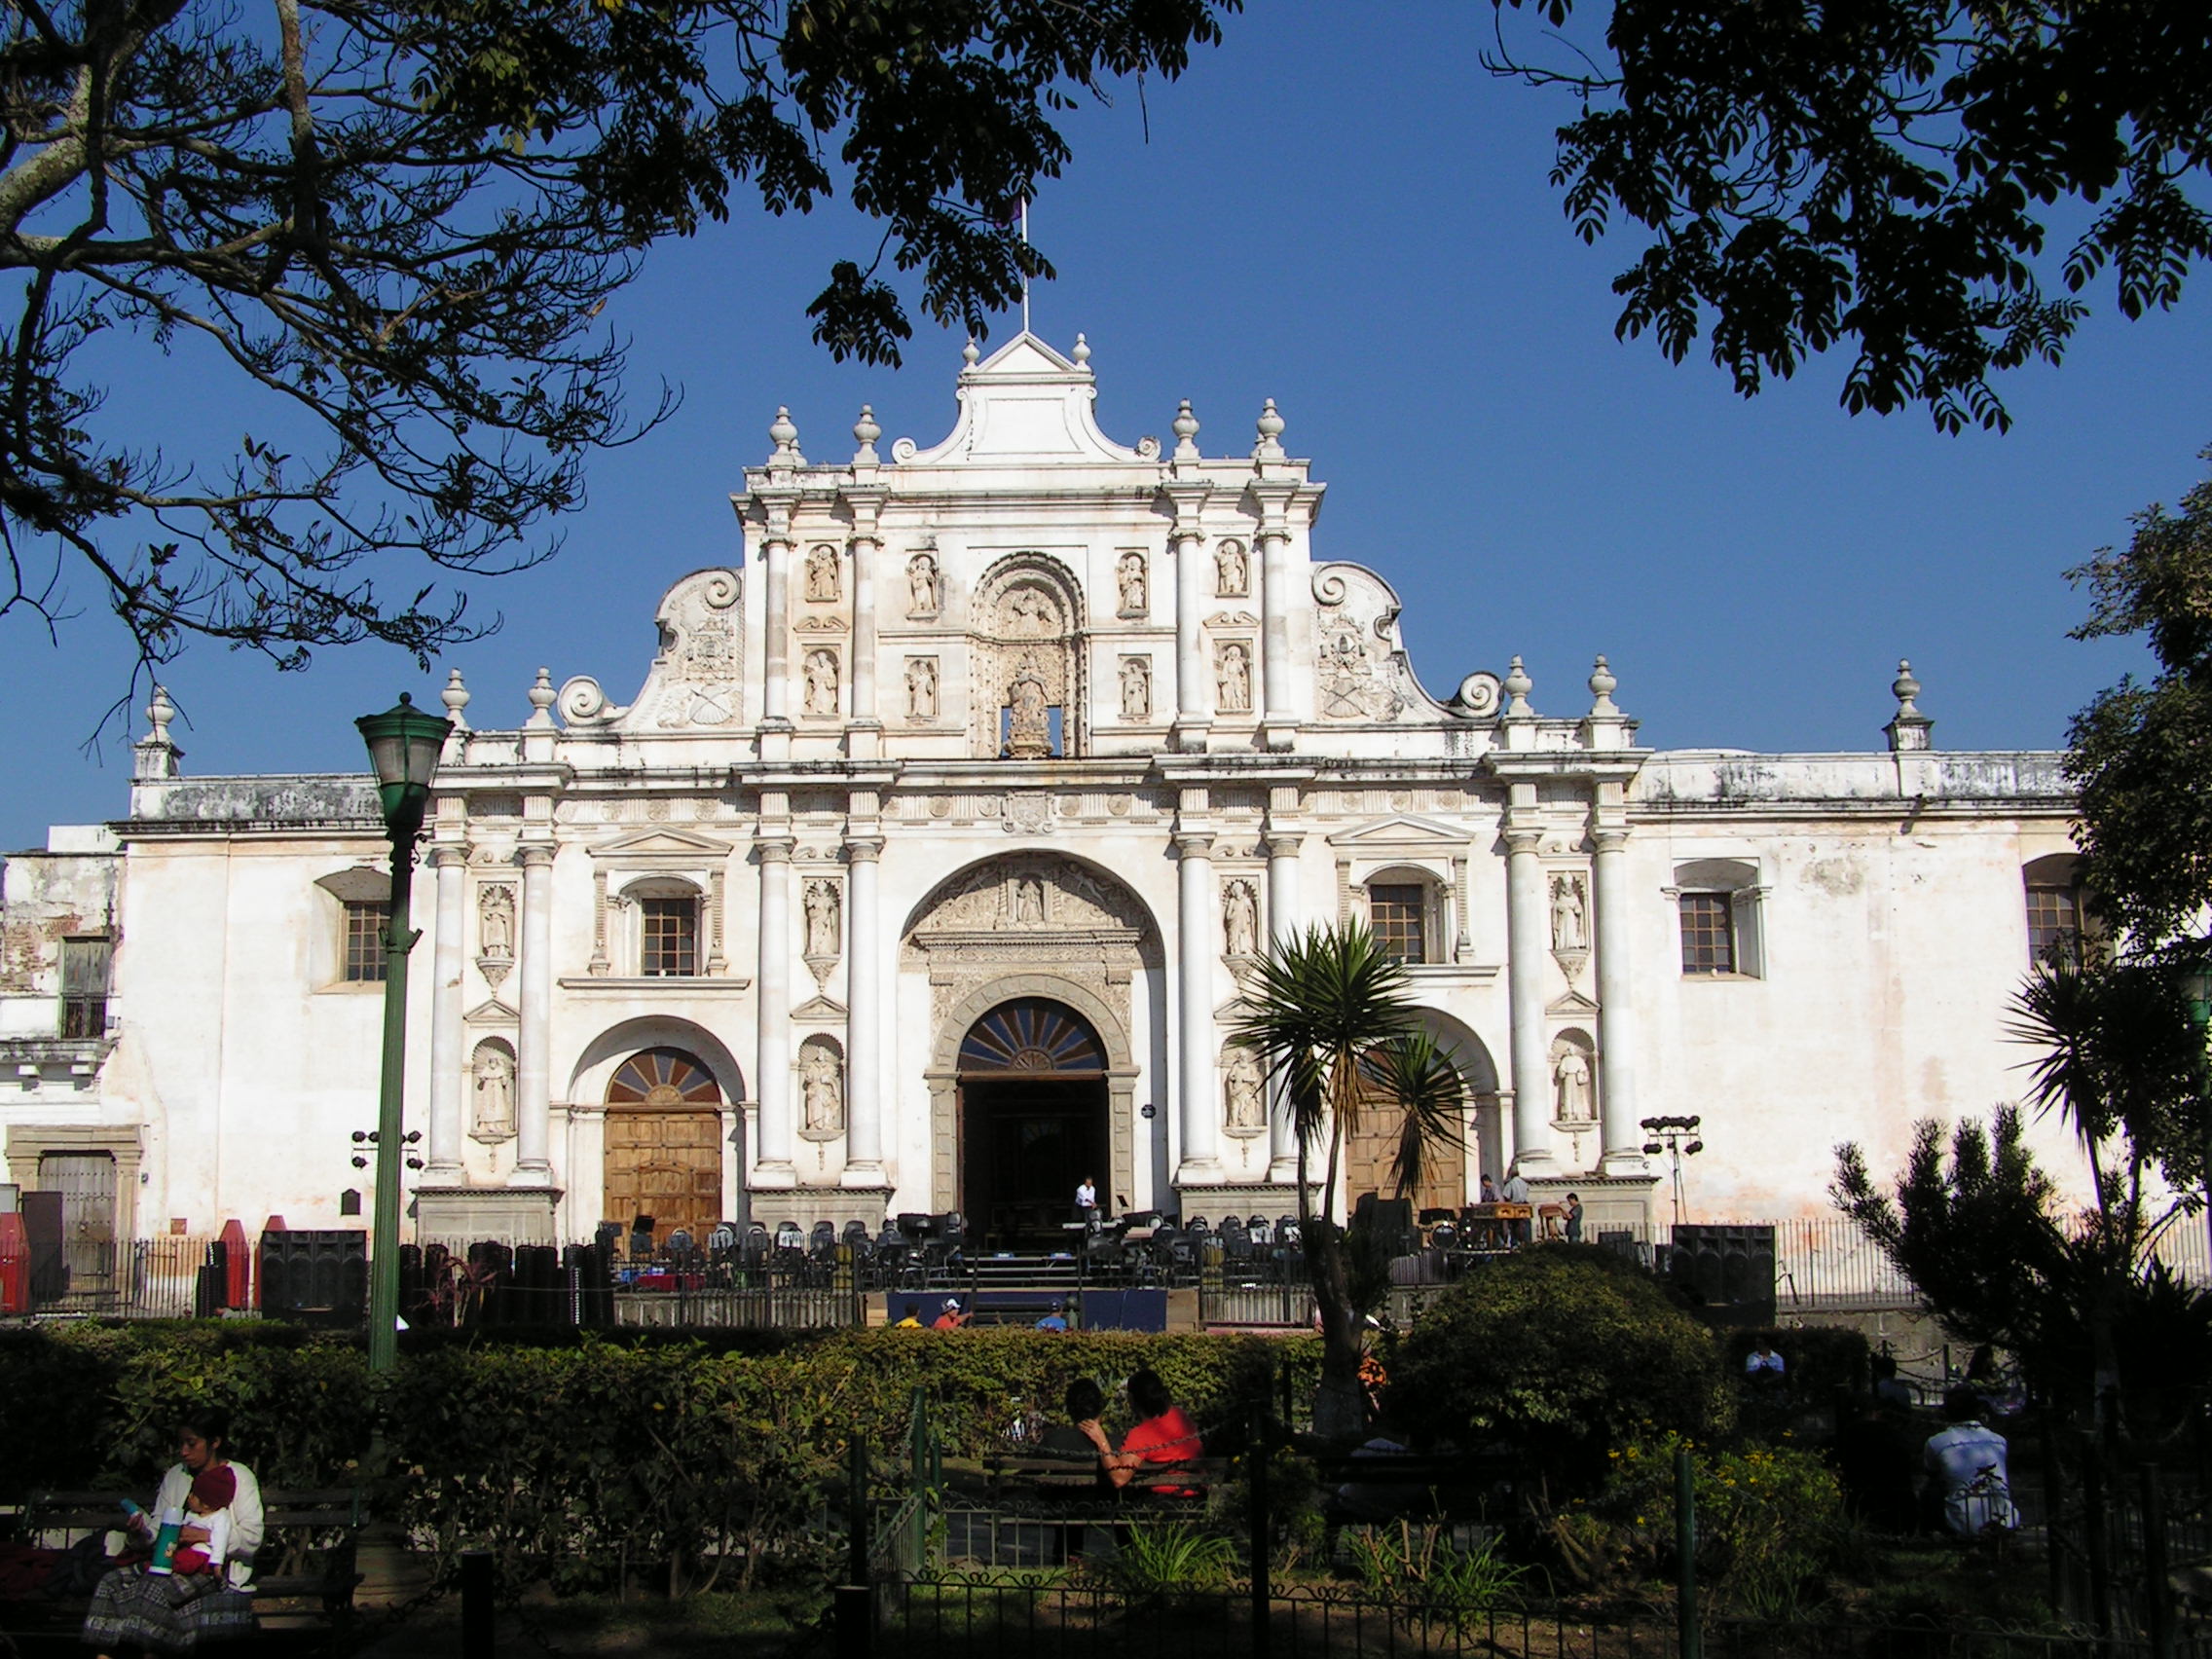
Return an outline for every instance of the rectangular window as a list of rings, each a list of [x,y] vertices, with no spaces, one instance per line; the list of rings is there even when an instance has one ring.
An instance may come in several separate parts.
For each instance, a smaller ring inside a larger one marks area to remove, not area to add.
[[[2069,887],[2032,886],[2027,889],[2027,915],[2031,960],[2038,964],[2079,965],[2081,958],[2082,930],[2078,894]]]
[[[389,903],[354,901],[345,903],[346,928],[344,979],[349,982],[383,982],[387,978],[385,938],[389,916]]]
[[[1732,895],[1725,893],[1683,893],[1679,899],[1682,972],[1686,975],[1728,975],[1738,972]]]
[[[1371,886],[1369,893],[1372,931],[1381,949],[1401,962],[1425,963],[1424,889],[1419,884]]]
[[[107,1016],[106,1011],[113,941],[103,937],[62,940],[60,956],[62,999],[60,1036],[65,1039],[99,1039],[105,1035]]]
[[[696,975],[697,906],[695,900],[663,898],[641,900],[642,923],[642,974],[645,977],[691,977]]]

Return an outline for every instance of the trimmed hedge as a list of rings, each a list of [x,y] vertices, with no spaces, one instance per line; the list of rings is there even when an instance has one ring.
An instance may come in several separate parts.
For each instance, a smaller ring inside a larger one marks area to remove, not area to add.
[[[1312,1341],[1097,1333],[1044,1339],[1028,1331],[848,1331],[716,1354],[699,1343],[599,1341],[550,1347],[432,1346],[405,1354],[391,1379],[373,1385],[356,1346],[278,1325],[60,1326],[0,1336],[0,1395],[26,1431],[0,1438],[0,1494],[45,1486],[151,1485],[173,1456],[173,1419],[185,1406],[217,1403],[233,1413],[235,1452],[270,1486],[315,1486],[353,1479],[380,1418],[402,1484],[397,1516],[444,1552],[492,1547],[515,1580],[546,1569],[567,1586],[608,1582],[618,1563],[667,1562],[672,1591],[692,1585],[705,1559],[740,1561],[745,1578],[760,1564],[821,1559],[809,1540],[855,1436],[885,1469],[903,1462],[912,1395],[921,1389],[947,1454],[979,1456],[1034,1412],[1056,1418],[1066,1383],[1086,1374],[1113,1386],[1141,1365],[1154,1367],[1202,1427],[1231,1429],[1265,1396],[1277,1362],[1309,1359]]]

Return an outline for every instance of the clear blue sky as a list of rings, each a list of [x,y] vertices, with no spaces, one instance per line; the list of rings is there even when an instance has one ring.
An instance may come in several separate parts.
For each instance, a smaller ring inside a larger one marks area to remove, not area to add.
[[[1490,7],[1441,2],[1383,8],[1258,4],[1185,79],[1069,122],[1077,162],[1036,203],[1032,230],[1062,275],[1034,295],[1036,330],[1064,349],[1088,333],[1106,430],[1124,441],[1168,430],[1178,397],[1193,399],[1207,454],[1247,452],[1262,398],[1274,396],[1289,424],[1284,442],[1330,486],[1315,547],[1380,570],[1401,592],[1415,667],[1433,692],[1523,653],[1543,713],[1578,714],[1593,654],[1607,653],[1646,744],[1816,751],[1878,747],[1897,657],[1912,658],[1940,748],[2055,746],[2070,712],[2139,660],[2127,647],[2068,643],[2083,604],[2059,572],[2126,534],[2128,513],[2187,489],[2212,437],[2212,293],[2199,284],[2175,315],[2090,325],[2064,368],[2012,375],[2002,387],[2018,421],[2009,436],[1942,437],[1922,414],[1852,419],[1837,408],[1838,361],[1745,403],[1702,358],[1670,366],[1648,342],[1615,343],[1609,280],[1641,244],[1576,241],[1546,180],[1564,100],[1487,77]],[[900,372],[834,365],[808,341],[804,307],[835,256],[867,253],[875,236],[843,213],[781,222],[743,211],[690,243],[667,245],[609,314],[634,339],[634,392],[680,381],[684,408],[645,442],[594,462],[589,503],[556,563],[479,590],[504,631],[459,653],[479,726],[519,723],[534,668],[593,675],[627,701],[652,654],[656,598],[675,574],[736,556],[728,493],[765,453],[775,407],[789,404],[812,459],[847,456],[858,406],[870,401],[887,434],[933,442],[949,428],[961,340],[923,326]],[[80,752],[129,666],[113,627],[90,609],[52,646],[34,626],[0,621],[0,848],[37,845],[47,824],[117,817],[127,805],[128,752]],[[165,676],[192,722],[179,730],[189,772],[355,769],[363,759],[350,720],[409,689],[432,708],[441,681],[387,649],[326,651],[306,675],[279,676],[254,658],[198,646]],[[141,442],[187,454],[199,434],[251,429],[255,415],[183,364],[120,383],[109,415]]]

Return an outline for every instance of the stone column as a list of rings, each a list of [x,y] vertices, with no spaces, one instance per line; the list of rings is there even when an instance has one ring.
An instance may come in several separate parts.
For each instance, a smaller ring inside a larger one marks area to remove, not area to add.
[[[1508,853],[1508,961],[1515,1161],[1530,1175],[1551,1167],[1548,1057],[1543,995],[1548,915],[1544,879],[1538,854],[1540,831],[1533,820],[1533,784],[1512,784],[1513,796],[1529,795],[1508,808],[1505,831]]]
[[[882,1136],[885,1091],[880,1056],[882,947],[879,942],[878,878],[883,841],[879,838],[857,838],[848,842],[847,929],[846,954],[848,981],[847,1054],[847,1133],[845,1185],[874,1188],[883,1184]]]
[[[1256,535],[1256,562],[1262,582],[1263,728],[1265,746],[1272,751],[1294,748],[1297,718],[1292,705],[1297,665],[1292,656],[1290,630],[1294,579],[1289,553],[1291,541],[1287,511],[1294,485],[1262,481],[1251,486],[1262,512]],[[1268,438],[1263,428],[1263,448]]]
[[[512,1183],[518,1186],[550,1186],[552,1179],[549,1157],[551,943],[551,874],[555,849],[545,844],[528,844],[521,849],[522,880],[519,977],[521,986],[517,1052],[517,1164]]]
[[[431,1021],[430,1104],[424,1183],[433,1185],[460,1181],[463,1127],[462,978],[464,968],[465,848],[449,844],[432,847],[428,858],[435,874],[435,910]]]
[[[788,1187],[794,1185],[790,1020],[791,995],[791,838],[770,835],[757,841],[760,883],[758,927],[757,1039],[756,1091],[758,1115],[754,1186]]]
[[[1602,1174],[1641,1176],[1647,1173],[1636,1088],[1636,1028],[1630,947],[1631,922],[1625,823],[1606,823],[1606,809],[1601,805],[1593,881],[1597,983],[1600,1012],[1598,1067],[1603,1124]]]
[[[1302,926],[1298,894],[1299,853],[1304,838],[1302,834],[1273,832],[1267,835],[1269,938],[1278,946],[1297,938]],[[1297,1147],[1284,1086],[1279,1075],[1270,1080],[1270,1181],[1296,1182]]]
[[[854,623],[851,671],[852,716],[855,724],[876,724],[879,719],[877,681],[877,629],[875,596],[875,566],[878,543],[871,534],[856,533],[850,540],[854,603]]]
[[[788,581],[793,545],[790,529],[790,507],[781,503],[771,503],[768,531],[761,544],[764,568],[763,722],[790,723],[790,705]]]
[[[1174,838],[1179,861],[1178,942],[1179,948],[1179,1118],[1182,1152],[1177,1183],[1218,1184],[1223,1175],[1218,1154],[1219,1104],[1216,1098],[1215,1021],[1213,1008],[1213,968],[1217,928],[1210,834],[1183,833]]]
[[[1203,652],[1202,613],[1205,601],[1203,541],[1199,516],[1211,487],[1202,482],[1176,481],[1163,486],[1177,515],[1170,536],[1176,582],[1176,717],[1172,742],[1176,749],[1203,752],[1213,714],[1213,680]],[[1198,428],[1186,410],[1176,425],[1183,438],[1177,465],[1197,461],[1197,451],[1189,436]],[[1188,457],[1180,456],[1183,446],[1191,451]],[[1181,432],[1186,422],[1191,432]]]

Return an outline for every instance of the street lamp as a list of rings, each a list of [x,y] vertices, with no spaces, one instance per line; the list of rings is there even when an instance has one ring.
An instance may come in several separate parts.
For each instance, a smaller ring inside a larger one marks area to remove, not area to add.
[[[433,773],[449,729],[448,721],[417,710],[404,692],[394,709],[355,720],[370,755],[390,847],[389,909],[384,938],[386,976],[379,1123],[374,1141],[376,1146],[368,1344],[370,1372],[390,1372],[396,1361],[400,1173],[405,1055],[408,953],[420,936],[409,927],[412,871]]]
[[[1682,1162],[1684,1159],[1704,1151],[1704,1143],[1697,1135],[1701,1122],[1700,1116],[1657,1117],[1641,1120],[1640,1125],[1650,1137],[1641,1149],[1646,1157],[1671,1154],[1675,1223],[1678,1228],[1682,1223],[1684,1200]]]

